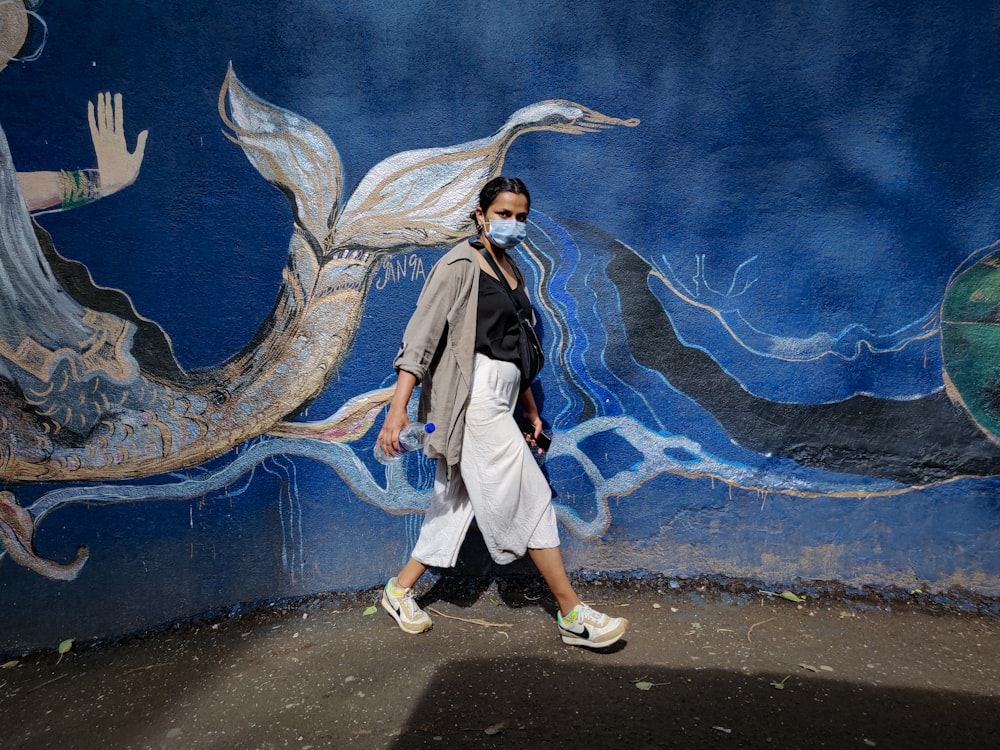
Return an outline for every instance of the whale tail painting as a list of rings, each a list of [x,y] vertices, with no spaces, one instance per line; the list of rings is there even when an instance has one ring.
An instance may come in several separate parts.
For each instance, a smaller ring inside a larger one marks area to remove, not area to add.
[[[153,322],[140,316],[124,292],[97,287],[83,264],[60,257],[47,233],[33,222],[21,198],[6,139],[0,134],[0,199],[4,206],[0,269],[6,282],[0,289],[4,321],[0,335],[0,480],[9,483],[42,482],[76,483],[150,477],[195,466],[265,434],[341,440],[362,435],[392,391],[370,395],[360,409],[343,409],[319,428],[283,421],[316,398],[341,368],[354,343],[371,283],[390,254],[446,246],[468,233],[468,218],[481,185],[500,172],[509,145],[518,136],[538,129],[579,135],[636,121],[612,118],[563,100],[542,101],[517,111],[492,136],[460,145],[401,152],[374,166],[343,206],[340,156],[323,130],[297,114],[265,102],[244,87],[230,67],[219,97],[219,114],[255,169],[290,198],[295,216],[278,300],[250,343],[229,359],[207,369],[187,371],[175,360],[168,336]],[[33,553],[33,529],[52,505],[20,506],[12,492],[0,495],[0,533],[9,556],[49,577],[73,577],[87,556],[83,550],[71,566],[59,566]]]

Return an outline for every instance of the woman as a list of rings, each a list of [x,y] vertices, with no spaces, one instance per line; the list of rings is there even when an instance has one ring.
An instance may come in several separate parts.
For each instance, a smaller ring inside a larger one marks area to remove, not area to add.
[[[558,604],[557,625],[564,643],[601,649],[614,643],[626,632],[627,620],[601,614],[582,603],[570,584],[563,564],[550,489],[527,444],[541,433],[542,423],[529,384],[521,382],[518,351],[519,332],[517,315],[503,282],[510,286],[524,310],[530,307],[522,276],[506,252],[524,239],[531,198],[522,180],[497,176],[483,187],[473,216],[479,235],[458,245],[439,260],[429,274],[393,365],[398,373],[397,387],[377,441],[389,455],[399,450],[399,434],[409,423],[405,409],[415,387],[420,383],[420,418],[437,426],[425,447],[427,455],[438,460],[433,497],[411,557],[398,575],[387,581],[380,603],[406,633],[429,631],[432,620],[415,603],[411,588],[429,567],[452,567],[474,516],[493,559],[502,565],[528,554],[552,591]],[[512,414],[518,401],[525,419],[534,426],[534,435],[522,435]],[[484,253],[488,253],[505,279],[496,277]]]

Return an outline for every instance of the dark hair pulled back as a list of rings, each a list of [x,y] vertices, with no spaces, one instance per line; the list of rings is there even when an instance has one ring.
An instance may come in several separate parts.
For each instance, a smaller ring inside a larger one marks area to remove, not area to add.
[[[515,177],[498,176],[486,183],[479,193],[478,205],[484,215],[500,193],[509,192],[518,195],[524,195],[528,202],[529,210],[531,200],[529,192],[523,181]],[[475,211],[471,215],[473,221],[479,229]]]

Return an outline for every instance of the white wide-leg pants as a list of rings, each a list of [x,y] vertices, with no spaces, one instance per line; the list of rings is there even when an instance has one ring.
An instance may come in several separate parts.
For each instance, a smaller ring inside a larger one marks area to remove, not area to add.
[[[517,365],[476,354],[472,393],[466,416],[460,472],[453,472],[449,482],[446,463],[438,460],[433,497],[411,556],[429,567],[451,567],[455,565],[462,542],[474,516],[492,557],[497,563],[506,564],[524,555],[528,548],[543,549],[560,545],[555,513],[551,503],[551,490],[513,416],[519,390],[520,378]]]

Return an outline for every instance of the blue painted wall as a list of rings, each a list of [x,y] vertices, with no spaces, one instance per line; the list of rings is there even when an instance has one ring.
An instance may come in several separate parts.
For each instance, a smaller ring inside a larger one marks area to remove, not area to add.
[[[1000,154],[997,13],[986,2],[660,3],[644,6],[592,0],[569,2],[347,2],[51,2],[36,7],[48,30],[38,60],[8,65],[0,75],[3,128],[17,172],[95,167],[86,107],[101,92],[122,93],[127,144],[150,131],[135,184],[86,206],[32,217],[60,255],[84,264],[98,286],[124,291],[141,317],[158,323],[185,372],[216,367],[251,343],[280,294],[296,215],[287,193],[266,181],[221,115],[237,119],[227,76],[230,64],[250,100],[283,123],[302,117],[330,138],[341,167],[340,211],[370,169],[396,153],[464,144],[493,135],[522,106],[566,99],[623,122],[591,133],[525,132],[505,151],[504,173],[521,176],[532,190],[532,225],[520,263],[534,286],[549,363],[535,390],[557,438],[547,465],[563,523],[566,560],[575,571],[752,577],[773,585],[813,579],[1000,595],[1000,453],[992,425],[992,339],[962,339],[971,321],[990,333]],[[8,545],[0,566],[0,648],[10,650],[130,631],[237,602],[377,585],[401,564],[415,539],[433,467],[412,459],[404,475],[387,477],[369,454],[381,418],[357,426],[347,442],[329,442],[250,423],[278,401],[298,424],[325,420],[351,400],[392,384],[391,362],[424,276],[449,242],[392,241],[372,259],[353,338],[317,397],[257,396],[241,421],[249,438],[195,463],[127,474],[125,461],[81,480],[36,481],[7,467],[3,487],[36,524],[29,546],[37,571],[17,560],[14,505],[0,519]],[[71,580],[53,580],[44,563],[70,564],[83,544],[90,554]],[[9,378],[2,394],[8,407],[22,396]],[[7,437],[30,438],[29,428],[6,425]]]

